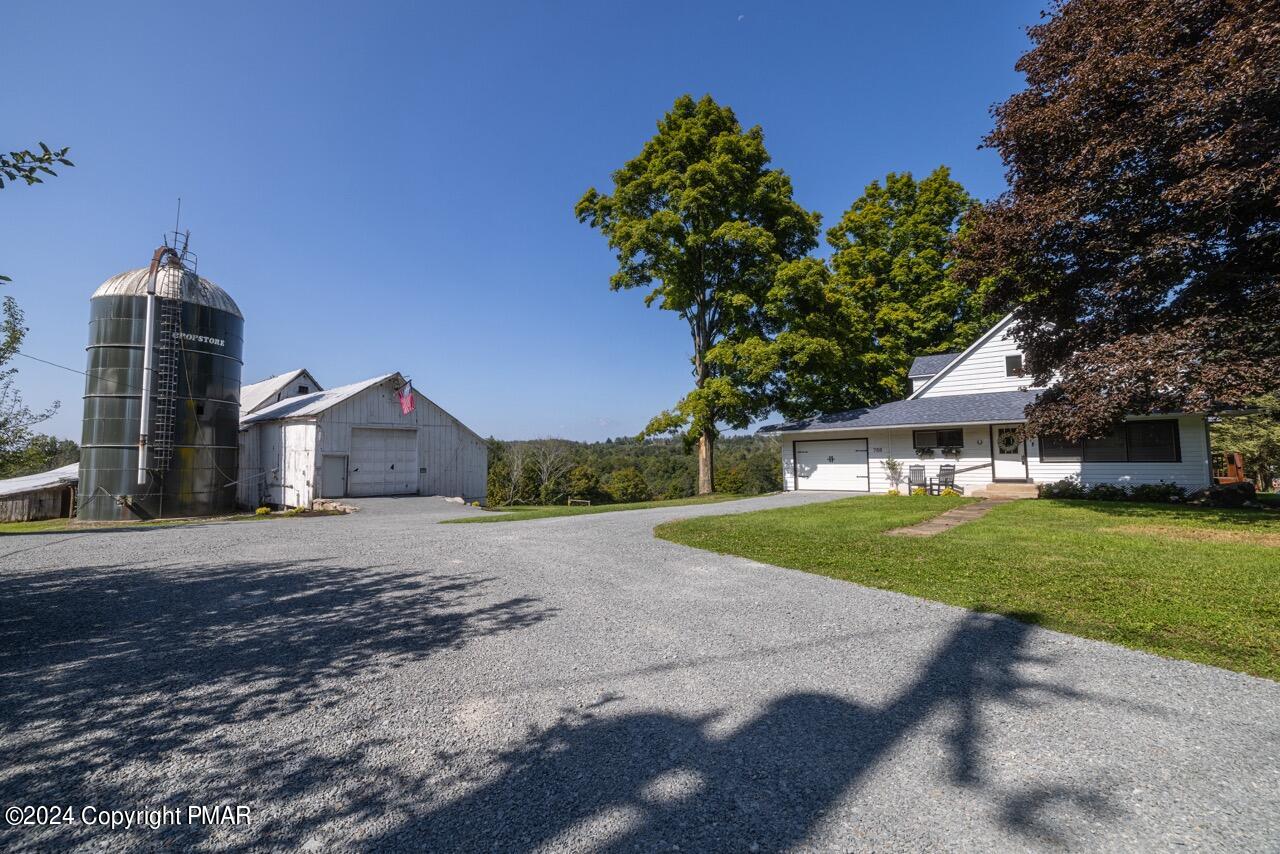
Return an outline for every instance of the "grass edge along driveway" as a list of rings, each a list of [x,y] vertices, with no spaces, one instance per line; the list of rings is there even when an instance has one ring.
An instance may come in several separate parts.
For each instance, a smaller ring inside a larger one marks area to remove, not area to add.
[[[627,503],[582,506],[546,505],[520,505],[486,508],[487,514],[444,520],[443,524],[504,522],[636,510],[716,503],[756,496],[716,493],[716,494],[677,499]]]
[[[736,515],[693,518],[658,525],[655,535],[670,541],[982,611],[1015,616],[1049,628],[1168,656],[1280,680],[1280,513],[1253,510],[1234,511],[1112,502],[1029,500],[1000,505],[983,518],[930,538],[889,537],[883,531],[921,521],[967,501],[961,498],[872,496]]]

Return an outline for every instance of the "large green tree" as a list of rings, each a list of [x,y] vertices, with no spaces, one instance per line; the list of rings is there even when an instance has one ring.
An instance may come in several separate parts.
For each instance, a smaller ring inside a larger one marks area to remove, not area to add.
[[[670,410],[654,418],[645,433],[679,432],[698,446],[698,492],[714,490],[713,448],[721,424],[740,429],[772,408],[772,371],[750,355],[768,347],[771,331],[763,308],[781,265],[804,256],[816,246],[821,217],[794,202],[790,180],[783,171],[772,168],[760,127],[744,129],[731,109],[706,96],[697,101],[682,95],[658,124],[657,133],[644,144],[640,154],[614,173],[611,195],[590,188],[574,208],[578,220],[601,230],[616,253],[618,268],[609,281],[613,290],[646,288],[646,304],[675,312],[687,322],[691,334],[694,388]]]
[[[944,167],[940,167],[919,182],[909,173],[889,174],[883,183],[874,180],[826,234],[834,253],[829,262],[811,256],[781,265],[763,310],[771,341],[727,354],[740,374],[752,381],[771,384],[775,407],[784,417],[793,418],[878,404],[905,396],[909,364],[914,356],[964,349],[1000,316],[986,309],[986,281],[971,287],[953,278],[951,252],[965,213],[977,204]]]
[[[984,284],[965,285],[952,277],[952,246],[963,215],[977,203],[944,165],[939,167],[918,182],[910,172],[888,174],[883,183],[874,180],[827,233],[827,240],[833,250],[831,265],[835,286],[848,294],[863,325],[856,330],[863,351],[849,361],[852,382],[847,402],[851,405],[870,405],[905,396],[909,365],[915,356],[949,352],[965,348],[999,318],[984,308]]]
[[[971,282],[994,276],[994,298],[1018,306],[1015,332],[1036,382],[1055,384],[1029,411],[1029,429],[1079,437],[1101,434],[1125,414],[1209,410],[1274,391],[1280,374],[1280,6],[1270,0],[1072,0],[1057,3],[1043,22],[1028,30],[1034,47],[1016,63],[1028,86],[997,107],[988,145],[998,150],[1007,168],[1009,190],[982,210],[962,244],[958,276]]]

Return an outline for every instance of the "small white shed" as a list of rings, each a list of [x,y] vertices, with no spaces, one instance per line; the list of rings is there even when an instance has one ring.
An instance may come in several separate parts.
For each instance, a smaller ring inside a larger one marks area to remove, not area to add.
[[[414,389],[414,410],[404,415],[397,393],[407,382],[396,372],[338,388],[287,397],[241,416],[238,498],[242,506],[309,506],[314,499],[390,495],[438,495],[475,500],[484,498],[487,478],[487,445],[480,436]]]

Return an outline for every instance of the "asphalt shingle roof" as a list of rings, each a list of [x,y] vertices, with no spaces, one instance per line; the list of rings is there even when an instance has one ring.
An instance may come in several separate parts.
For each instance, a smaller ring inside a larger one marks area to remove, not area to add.
[[[851,429],[916,425],[1015,422],[1025,420],[1024,410],[1039,394],[1039,390],[1028,390],[928,397],[890,402],[879,406],[823,415],[762,427],[759,433],[775,433],[811,430]]]
[[[934,376],[962,354],[954,353],[915,357],[909,370],[909,377]]]

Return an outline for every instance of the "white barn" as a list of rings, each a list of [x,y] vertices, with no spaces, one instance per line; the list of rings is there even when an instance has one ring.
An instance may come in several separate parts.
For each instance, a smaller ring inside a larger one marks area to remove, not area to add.
[[[892,457],[907,466],[923,466],[926,478],[936,477],[942,465],[953,466],[955,482],[972,495],[1035,495],[1036,485],[1074,477],[1086,484],[1106,483],[1120,485],[1171,483],[1193,490],[1212,484],[1208,419],[1201,413],[1181,413],[1129,417],[1107,437],[1079,442],[1065,442],[1051,436],[1021,437],[1025,409],[1043,390],[1029,387],[1022,368],[1023,355],[1009,331],[1014,315],[1008,315],[963,352],[916,358],[908,373],[912,391],[906,399],[852,411],[826,414],[762,428],[760,432],[781,437],[784,485],[787,490],[831,490],[857,492],[885,492],[892,486],[883,462]]]
[[[397,392],[407,382],[398,372],[323,391],[306,370],[298,370],[246,387],[240,423],[238,497],[241,506],[309,506],[315,499],[391,495],[438,495],[474,501],[484,498],[487,478],[487,445],[480,436],[414,389],[414,410],[403,415]]]

